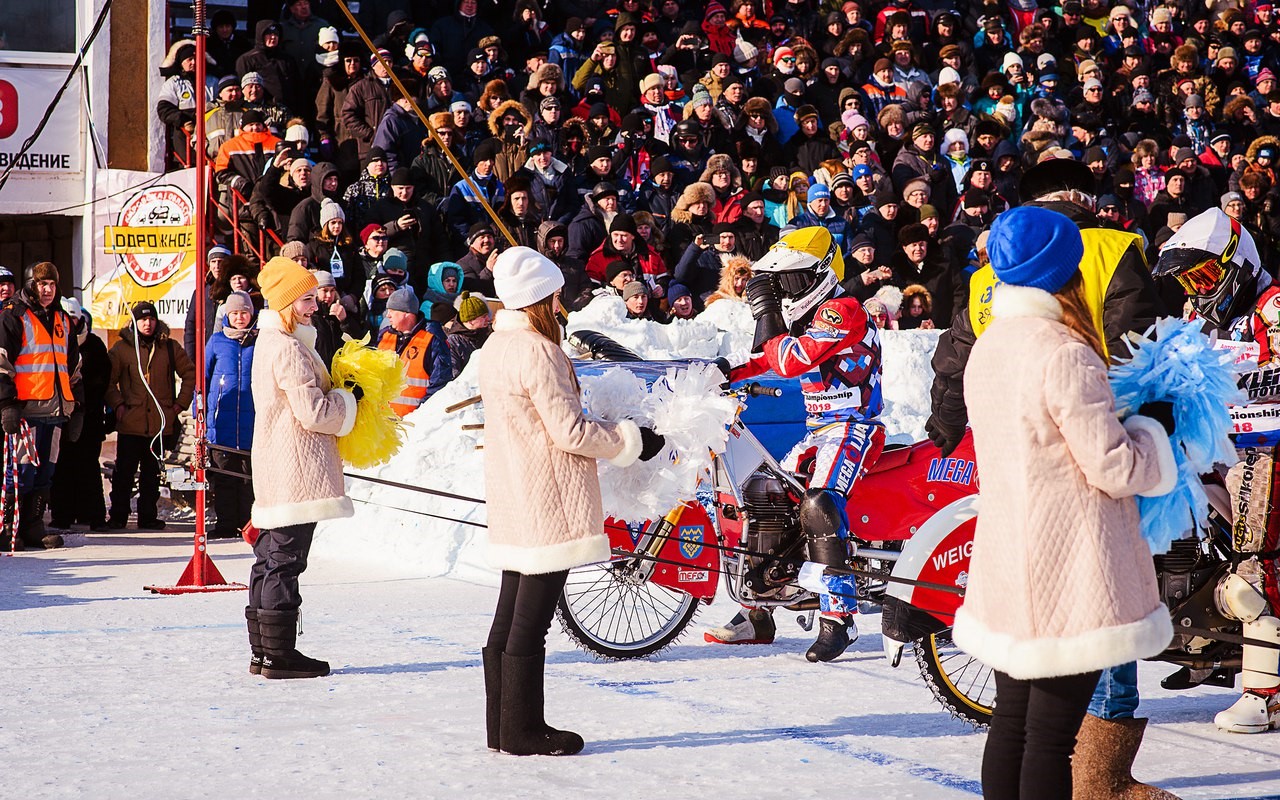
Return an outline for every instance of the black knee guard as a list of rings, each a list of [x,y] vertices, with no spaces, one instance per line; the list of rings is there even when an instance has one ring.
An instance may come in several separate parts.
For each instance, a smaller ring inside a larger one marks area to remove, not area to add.
[[[808,489],[800,504],[799,511],[801,527],[807,538],[809,560],[831,566],[846,566],[848,561],[848,548],[846,542],[848,524],[844,497],[830,489]]]

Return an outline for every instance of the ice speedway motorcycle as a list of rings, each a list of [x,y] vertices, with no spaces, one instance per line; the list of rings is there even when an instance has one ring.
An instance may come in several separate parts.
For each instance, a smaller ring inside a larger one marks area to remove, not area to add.
[[[798,614],[797,622],[808,631],[818,607],[818,595],[800,583],[806,547],[798,512],[808,475],[787,472],[744,422],[741,411],[731,427],[724,452],[713,459],[710,479],[698,488],[697,499],[640,525],[606,520],[613,560],[572,570],[557,609],[563,629],[581,648],[604,659],[630,659],[656,654],[687,632],[699,609],[723,589],[733,601],[750,608],[770,607]],[[966,584],[976,519],[979,483],[970,433],[945,459],[931,441],[886,447],[878,462],[858,483],[847,509],[851,537],[857,544],[850,566],[857,579],[860,606],[880,606],[885,655],[896,668],[909,644],[922,680],[944,709],[978,727],[989,723],[996,690],[990,669],[953,645],[949,632]],[[1211,501],[1210,528],[1204,540],[1182,540],[1154,560],[1161,593],[1172,613],[1176,634],[1168,649],[1154,660],[1212,673],[1214,682],[1233,680],[1241,661],[1240,625],[1219,613],[1213,594],[1232,566],[1230,513],[1225,488],[1206,486]],[[628,369],[651,381],[663,373],[672,361],[607,364]],[[758,396],[778,396],[777,388],[751,383],[729,390],[743,402]],[[598,358],[615,351],[598,343],[579,345]]]

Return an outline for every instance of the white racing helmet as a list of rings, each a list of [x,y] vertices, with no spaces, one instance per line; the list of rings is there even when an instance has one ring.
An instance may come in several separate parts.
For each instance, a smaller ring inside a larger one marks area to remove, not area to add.
[[[1153,273],[1157,277],[1166,276],[1173,277],[1181,284],[1197,314],[1216,327],[1223,328],[1247,311],[1255,301],[1259,293],[1270,285],[1271,279],[1261,268],[1261,260],[1253,238],[1244,226],[1218,208],[1212,208],[1192,218],[1163,246]]]
[[[844,271],[843,257],[829,231],[820,225],[795,230],[781,237],[753,267],[753,273],[773,276],[779,292],[784,321],[789,327],[806,318],[823,302],[833,296],[839,287],[839,277]]]

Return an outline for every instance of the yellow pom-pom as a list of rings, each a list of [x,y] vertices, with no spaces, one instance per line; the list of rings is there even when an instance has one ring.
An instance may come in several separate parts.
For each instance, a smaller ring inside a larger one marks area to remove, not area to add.
[[[347,341],[334,355],[331,371],[331,381],[336,388],[359,384],[364,394],[357,404],[356,421],[351,432],[337,440],[338,453],[345,463],[357,468],[371,467],[385,462],[398,452],[403,442],[403,423],[390,406],[392,400],[401,395],[405,385],[405,370],[403,364],[393,351],[372,349],[367,346],[370,340],[368,336],[359,341]]]

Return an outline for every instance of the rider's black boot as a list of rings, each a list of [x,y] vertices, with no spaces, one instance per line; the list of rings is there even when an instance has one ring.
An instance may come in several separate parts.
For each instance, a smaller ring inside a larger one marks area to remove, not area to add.
[[[1177,691],[1193,688],[1197,686],[1204,685],[1234,688],[1236,672],[1228,669],[1195,670],[1184,667],[1160,681],[1163,689]]]
[[[501,716],[499,736],[502,751],[513,755],[574,755],[584,748],[584,740],[576,733],[558,730],[546,725],[544,718],[544,652],[534,656],[518,656],[502,653],[501,682]]]
[[[817,639],[806,653],[807,660],[811,662],[829,662],[843,654],[856,638],[856,630],[853,626],[852,616],[840,618],[824,616],[820,620],[820,631]],[[850,634],[851,627],[854,632],[852,638]]]

